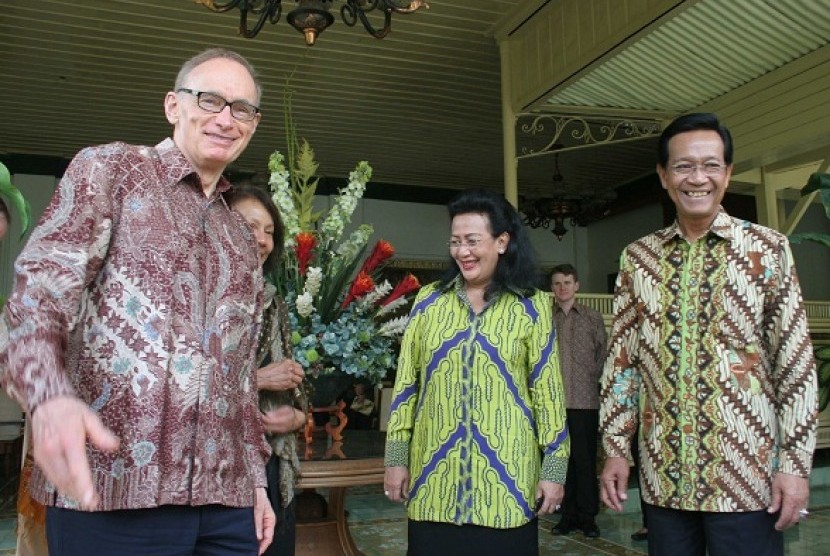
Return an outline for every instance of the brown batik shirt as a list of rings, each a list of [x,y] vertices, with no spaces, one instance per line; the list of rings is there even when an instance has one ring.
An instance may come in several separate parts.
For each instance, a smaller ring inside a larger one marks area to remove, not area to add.
[[[606,332],[602,317],[598,312],[576,301],[566,315],[558,304],[554,303],[554,322],[559,343],[560,363],[564,384],[566,404],[567,409],[599,409],[599,381],[606,354]]]
[[[770,229],[731,217],[721,209],[707,234],[692,242],[685,240],[676,224],[631,243],[623,252],[616,290],[609,356],[604,367],[600,423],[606,455],[627,457],[631,438],[640,423],[641,491],[646,503],[682,510],[720,512],[755,511],[767,508],[771,501],[771,484],[776,471],[807,478],[816,440],[817,413],[815,365],[797,276],[786,236]]]

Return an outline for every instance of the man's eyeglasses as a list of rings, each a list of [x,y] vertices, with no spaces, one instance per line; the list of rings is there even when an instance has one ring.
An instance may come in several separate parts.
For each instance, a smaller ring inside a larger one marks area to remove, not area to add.
[[[450,249],[458,249],[462,247],[466,247],[469,249],[474,249],[482,242],[483,238],[472,238],[465,240],[450,240],[446,243]]]
[[[211,113],[219,113],[223,111],[226,106],[230,106],[230,111],[233,118],[239,121],[248,122],[254,120],[260,111],[258,107],[244,101],[240,100],[229,102],[221,96],[214,93],[194,90],[187,88],[180,88],[175,92],[184,92],[196,96],[197,100],[197,105],[202,109]]]
[[[671,166],[670,169],[675,175],[680,176],[687,177],[691,175],[699,168],[705,176],[717,176],[723,173],[726,167],[726,165],[716,162],[708,162],[701,164],[695,164],[682,162]]]

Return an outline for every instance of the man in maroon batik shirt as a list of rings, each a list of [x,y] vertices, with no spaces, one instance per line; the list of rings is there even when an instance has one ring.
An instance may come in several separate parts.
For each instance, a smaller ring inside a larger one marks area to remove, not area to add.
[[[263,281],[253,235],[242,219],[225,204],[221,194],[231,187],[221,172],[245,150],[259,122],[261,89],[250,64],[235,52],[211,48],[183,64],[173,89],[164,98],[164,111],[174,134],[154,147],[115,143],[82,150],[68,167],[47,210],[15,265],[15,284],[0,325],[0,363],[6,388],[26,409],[32,424],[36,470],[32,478],[32,496],[47,507],[47,533],[50,555],[203,554],[258,554],[266,548],[273,535],[274,517],[265,494],[264,466],[270,452],[259,417],[253,365],[261,310]]]

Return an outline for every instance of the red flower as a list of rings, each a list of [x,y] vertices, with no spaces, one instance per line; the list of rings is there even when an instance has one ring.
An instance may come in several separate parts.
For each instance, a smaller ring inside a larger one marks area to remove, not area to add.
[[[300,275],[304,276],[305,274],[312,255],[312,251],[317,243],[316,236],[310,232],[301,232],[297,235],[296,240],[297,246],[296,251]]]
[[[395,251],[393,246],[387,241],[383,240],[379,240],[375,245],[373,250],[369,257],[364,262],[360,271],[370,275],[380,265],[394,255]]]
[[[381,302],[381,306],[387,305],[393,301],[414,291],[421,287],[421,286],[417,278],[413,274],[408,273],[395,287],[386,299]]]
[[[358,273],[351,285],[348,293],[340,308],[344,309],[354,300],[367,294],[373,290],[375,286],[373,279],[369,275],[362,271]]]

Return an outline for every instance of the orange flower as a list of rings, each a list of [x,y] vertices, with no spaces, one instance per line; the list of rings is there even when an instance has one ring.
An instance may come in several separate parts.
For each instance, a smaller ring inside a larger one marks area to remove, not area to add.
[[[381,306],[387,305],[393,301],[414,291],[420,288],[421,286],[417,278],[413,274],[408,273],[395,287],[388,297],[382,301]]]
[[[360,271],[352,283],[346,298],[341,306],[341,309],[345,309],[352,301],[366,295],[374,289],[375,284],[371,276],[362,271]]]
[[[310,232],[301,232],[297,234],[296,240],[297,246],[296,251],[300,275],[304,276],[311,258],[313,250],[317,242],[316,236]]]
[[[387,240],[379,240],[375,245],[371,254],[364,262],[361,268],[361,272],[368,274],[374,272],[377,267],[394,255],[395,251],[393,246]]]

